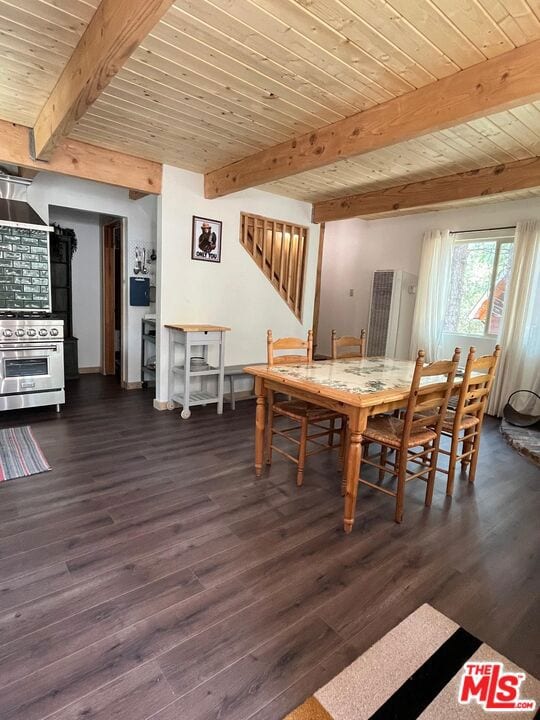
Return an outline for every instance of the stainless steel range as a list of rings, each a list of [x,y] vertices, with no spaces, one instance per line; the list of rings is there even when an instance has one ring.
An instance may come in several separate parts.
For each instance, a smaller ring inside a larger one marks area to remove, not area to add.
[[[0,410],[6,410],[55,404],[57,412],[65,401],[64,377],[63,342],[64,337],[62,321],[40,317],[1,317],[0,322]]]

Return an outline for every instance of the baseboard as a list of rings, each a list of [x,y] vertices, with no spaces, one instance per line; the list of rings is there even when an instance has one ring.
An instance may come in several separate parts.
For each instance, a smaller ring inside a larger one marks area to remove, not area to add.
[[[125,380],[122,384],[123,389],[130,390],[141,389],[142,387],[142,383],[141,381],[129,382],[125,382]]]
[[[97,374],[97,373],[101,374],[101,367],[97,366],[99,367],[80,367],[79,370],[79,374]]]
[[[153,405],[154,409],[161,411],[169,409],[168,408],[168,403],[165,401],[160,401],[156,399],[153,400]]]
[[[252,390],[246,390],[240,391],[235,392],[235,402],[244,400],[253,399],[257,396],[254,395]],[[224,393],[224,400],[226,403],[230,403],[230,393]]]

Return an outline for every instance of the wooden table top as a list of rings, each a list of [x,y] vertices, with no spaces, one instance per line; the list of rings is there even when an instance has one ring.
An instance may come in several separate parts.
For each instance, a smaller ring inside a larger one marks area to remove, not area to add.
[[[232,329],[229,327],[204,324],[191,324],[176,323],[172,324],[165,324],[165,327],[186,332],[216,332],[229,331]]]
[[[323,396],[351,405],[363,407],[406,399],[409,393],[414,370],[415,362],[381,357],[319,361],[308,364],[294,364],[249,366],[245,368],[245,372],[287,386]],[[422,384],[432,384],[445,381],[445,377],[434,377],[423,378]],[[461,377],[456,377],[455,386],[461,385]]]

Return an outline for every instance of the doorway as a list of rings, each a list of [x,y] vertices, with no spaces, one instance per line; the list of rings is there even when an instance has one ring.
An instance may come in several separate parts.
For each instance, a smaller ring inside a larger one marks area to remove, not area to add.
[[[123,279],[122,275],[123,251],[123,223],[121,219],[114,219],[103,224],[103,289],[102,316],[103,338],[102,371],[103,375],[115,375],[120,385],[123,379],[122,374],[122,295]]]

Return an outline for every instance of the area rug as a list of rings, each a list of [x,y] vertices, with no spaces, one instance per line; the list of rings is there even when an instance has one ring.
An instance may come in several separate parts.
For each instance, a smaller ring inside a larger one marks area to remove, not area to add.
[[[24,477],[43,472],[51,469],[38,444],[29,426],[0,430],[0,481]]]
[[[418,718],[425,720],[474,720],[481,718],[519,718],[526,720],[533,718],[540,699],[540,682],[426,603],[408,617],[302,705],[287,716],[284,720],[412,720]]]

